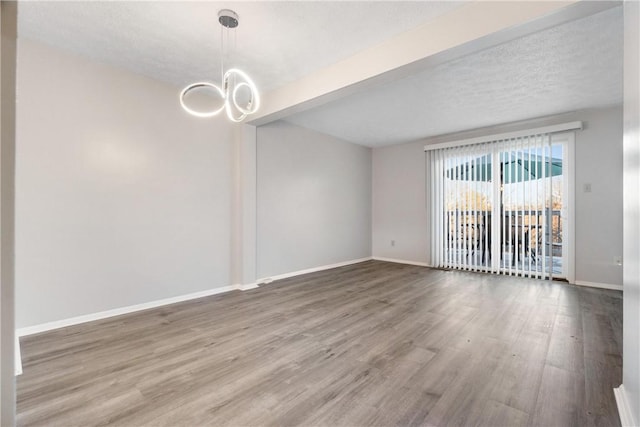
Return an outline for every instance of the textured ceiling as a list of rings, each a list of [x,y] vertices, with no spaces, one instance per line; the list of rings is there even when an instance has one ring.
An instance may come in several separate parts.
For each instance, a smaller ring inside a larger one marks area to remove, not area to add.
[[[240,25],[235,32],[236,43],[225,63],[237,65],[249,72],[261,90],[266,91],[298,79],[318,69],[337,62],[402,32],[406,31],[460,6],[463,2],[407,2],[403,1],[345,2],[320,1],[204,2],[168,2],[164,1],[126,2],[109,1],[41,2],[22,1],[19,10],[19,36],[36,40],[139,73],[172,83],[180,87],[195,81],[208,80],[219,81],[220,26],[216,20],[219,9],[230,8],[239,13]]]
[[[77,2],[23,2],[19,9],[19,37],[30,38],[182,87],[194,81],[219,80],[220,27],[217,21],[217,10],[231,7],[241,16],[235,44],[224,64],[239,66],[249,72],[263,93],[296,80],[310,73],[339,61],[459,7],[463,2],[346,1],[254,2],[172,2],[158,1],[136,2],[87,1]],[[570,111],[616,104],[622,101],[623,20],[621,6],[607,11],[534,34],[420,72],[407,78],[343,98],[287,118],[290,122],[366,146],[378,146],[406,142],[432,136]]]
[[[540,32],[426,70],[407,78],[326,104],[317,108],[290,116],[287,121],[366,146],[380,146],[410,141],[427,137],[582,109],[607,106],[622,103],[623,20],[622,7],[617,7],[601,13]]]

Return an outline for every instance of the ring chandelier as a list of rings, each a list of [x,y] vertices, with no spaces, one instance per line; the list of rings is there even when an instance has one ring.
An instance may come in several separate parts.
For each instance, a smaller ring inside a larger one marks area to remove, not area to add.
[[[215,116],[225,110],[228,118],[234,122],[240,122],[245,119],[248,115],[253,114],[259,109],[260,103],[260,97],[256,86],[250,77],[242,70],[235,68],[231,68],[225,72],[224,67],[223,58],[224,54],[223,35],[224,28],[229,29],[234,29],[239,25],[238,15],[232,10],[225,9],[218,12],[219,22],[223,28],[221,31],[221,66],[222,88],[210,82],[196,82],[184,88],[180,94],[180,102],[183,109],[194,116],[206,118]],[[188,106],[186,102],[186,98],[189,93],[196,90],[210,88],[217,94],[218,94],[223,102],[219,107],[208,111],[199,111]],[[239,101],[238,98],[240,91],[248,91],[249,95],[246,102]]]

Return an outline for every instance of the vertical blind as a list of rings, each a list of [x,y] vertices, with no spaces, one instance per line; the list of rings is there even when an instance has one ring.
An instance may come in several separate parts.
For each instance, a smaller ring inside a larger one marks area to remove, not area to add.
[[[562,224],[561,211],[562,195],[558,183],[562,178],[562,151],[552,147],[550,133],[541,133],[460,146],[426,150],[429,222],[431,241],[431,265],[437,267],[488,272],[529,277],[551,278],[560,266],[554,265],[554,252],[561,251],[561,236]]]

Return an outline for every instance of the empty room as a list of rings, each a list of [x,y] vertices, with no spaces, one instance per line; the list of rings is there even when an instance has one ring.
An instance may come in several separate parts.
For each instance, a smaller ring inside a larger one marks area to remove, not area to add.
[[[405,426],[638,426],[640,419],[640,221],[639,1],[1,1],[0,125],[1,426]]]

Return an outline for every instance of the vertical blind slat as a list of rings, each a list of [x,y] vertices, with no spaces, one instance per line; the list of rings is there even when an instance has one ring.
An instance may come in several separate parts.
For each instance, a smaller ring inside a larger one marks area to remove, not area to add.
[[[512,242],[511,229],[512,224],[511,217],[507,208],[511,204],[510,196],[505,190],[506,183],[509,183],[512,177],[511,169],[508,164],[510,156],[509,150],[504,153],[504,160],[505,180],[503,181],[502,188],[503,200],[507,201],[510,204],[503,208],[505,217],[505,235],[507,239],[507,242]],[[511,266],[510,260],[505,260],[507,265],[508,275],[512,275]],[[510,248],[506,248],[507,252]],[[509,246],[509,243],[506,244]]]
[[[532,181],[533,177],[532,176],[531,145],[530,137],[527,137],[526,142],[526,157],[529,167],[529,179],[527,189],[527,197],[525,197],[527,201],[527,210],[529,227],[528,236],[528,240],[527,244],[528,248],[528,253],[526,273],[526,277],[531,277],[532,258],[531,254],[532,226],[531,196],[531,189],[530,185]]]
[[[548,275],[549,279],[552,279],[553,273],[553,258],[552,260],[553,252],[553,204],[552,175],[552,156],[551,143],[550,138],[547,138],[548,152],[549,152],[548,161],[548,169],[547,169],[549,176],[548,180],[549,200],[549,211],[548,215],[549,219],[549,224],[548,228],[549,236],[549,247],[548,254],[549,260]]]
[[[548,276],[547,271],[548,267],[547,258],[547,243],[549,235],[548,234],[548,209],[547,211],[548,196],[546,182],[547,177],[546,162],[547,151],[544,136],[540,135],[541,153],[541,161],[540,161],[542,180],[541,179],[542,198],[541,211],[543,212],[542,219],[543,240],[542,249],[542,277],[545,278]]]
[[[479,233],[478,222],[478,183],[476,179],[476,172],[478,167],[478,163],[475,150],[471,150],[471,157],[473,166],[472,171],[472,190],[471,194],[472,198],[471,209],[472,209],[471,213],[473,220],[473,231],[471,236],[472,264],[472,271],[478,271],[477,253],[478,255],[477,245]]]
[[[520,275],[522,270],[520,262],[522,261],[521,253],[522,243],[523,216],[521,216],[520,193],[516,191],[514,203],[514,219],[515,223],[514,234],[514,247],[513,251],[514,255],[514,260],[512,263],[514,266],[514,274]],[[515,153],[513,162],[515,171],[515,175],[514,180],[517,186],[521,186],[522,177],[522,173],[520,157],[521,153],[521,138],[517,138],[515,148],[514,146]]]

